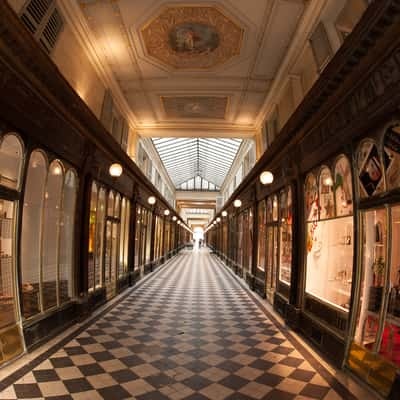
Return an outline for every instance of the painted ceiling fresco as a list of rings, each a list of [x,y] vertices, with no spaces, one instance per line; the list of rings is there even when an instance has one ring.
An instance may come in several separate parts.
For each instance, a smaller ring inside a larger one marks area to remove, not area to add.
[[[193,70],[211,68],[224,63],[240,53],[243,31],[238,25],[215,7],[189,6],[169,6],[150,22],[145,25],[141,32],[148,55],[175,69],[188,69]]]
[[[224,119],[225,117],[228,101],[228,96],[163,96],[161,98],[166,117],[170,119],[183,118],[191,118]]]

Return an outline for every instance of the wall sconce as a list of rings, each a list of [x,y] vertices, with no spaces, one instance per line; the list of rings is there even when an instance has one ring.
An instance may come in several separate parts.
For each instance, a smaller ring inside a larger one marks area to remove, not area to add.
[[[156,198],[154,196],[150,196],[148,199],[148,203],[151,205],[154,205],[156,202]]]
[[[172,218],[173,221],[176,221],[177,219],[176,215],[175,217],[174,215]]]
[[[233,204],[234,206],[234,207],[238,208],[241,207],[242,203],[240,199],[236,199]]]
[[[272,183],[274,179],[274,175],[269,171],[263,171],[260,175],[260,182],[264,185],[270,184]]]
[[[167,208],[164,212],[164,215],[167,216],[171,213],[170,212]]]
[[[219,217],[217,217],[216,221],[219,223],[221,220],[221,218]]]
[[[122,166],[118,163],[113,163],[109,168],[109,174],[113,177],[120,177],[122,174],[123,170]]]
[[[227,211],[223,210],[225,211],[222,211],[221,215],[223,216],[221,217],[226,217],[228,215]]]

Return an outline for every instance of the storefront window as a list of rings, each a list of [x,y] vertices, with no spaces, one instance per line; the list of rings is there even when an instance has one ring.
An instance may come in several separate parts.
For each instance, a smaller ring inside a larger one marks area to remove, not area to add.
[[[400,248],[396,245],[391,245],[391,259],[388,277],[389,297],[387,304],[386,315],[379,353],[384,357],[393,363],[399,368],[400,366]],[[400,205],[391,207],[391,237],[392,243],[400,243]]]
[[[0,283],[0,329],[12,324],[16,324],[17,318],[15,299],[14,276],[14,239],[15,217],[15,207],[14,202],[0,199],[0,244],[1,248],[0,269],[1,278]]]
[[[122,277],[124,273],[124,261],[125,239],[125,235],[126,213],[126,199],[124,198],[122,199],[121,208],[121,219],[120,228],[121,230],[119,248],[120,246],[119,252],[118,273],[118,277]]]
[[[257,268],[264,272],[265,269],[265,255],[266,233],[266,204],[264,199],[258,204],[258,235],[257,264]]]
[[[95,287],[98,288],[102,286],[103,280],[103,270],[104,240],[104,234],[106,211],[106,190],[102,187],[101,187],[98,194],[97,209],[96,211],[95,228],[96,229],[95,234]]]
[[[50,166],[48,175],[45,196],[45,201],[43,231],[43,254],[42,277],[42,285],[43,309],[46,310],[57,305],[57,285],[58,263],[58,244],[60,228],[61,204],[61,198],[64,178],[63,175],[63,169],[61,165],[58,161],[53,161]]]
[[[152,228],[152,217],[153,213],[149,210],[147,212],[147,232],[146,245],[145,258],[145,262],[146,264],[150,263],[151,240]]]
[[[89,290],[94,290],[94,273],[95,265],[96,233],[96,221],[97,199],[97,186],[93,181],[91,189],[90,211],[89,222],[89,230],[88,253],[88,286]]]
[[[43,153],[37,150],[31,154],[29,163],[25,189],[21,239],[21,262],[22,284],[22,302],[23,316],[26,318],[32,317],[41,311],[40,287],[41,245],[42,214],[47,174],[47,161]]]
[[[135,244],[134,265],[137,267],[141,266],[140,265],[140,242],[142,229],[141,218],[142,218],[141,211],[141,207],[140,205],[136,205],[136,218],[135,239]]]
[[[128,262],[129,242],[130,221],[130,206],[131,208],[130,202],[127,198],[126,200],[126,206],[125,221],[125,225],[124,246],[124,253],[123,262],[124,266],[123,270],[125,274],[128,272]]]
[[[63,208],[62,219],[60,229],[60,244],[59,267],[59,282],[60,304],[64,303],[70,300],[73,296],[73,265],[74,243],[74,225],[77,188],[77,178],[75,172],[72,170],[68,170],[65,176],[63,195]]]
[[[23,161],[23,148],[22,144],[20,140],[16,135],[12,134],[7,134],[2,138],[0,146],[0,185],[16,190],[19,189],[21,172]]]
[[[292,261],[292,225],[293,221],[292,214],[292,192],[290,188],[282,191],[280,197],[280,243],[279,247],[280,251],[279,264],[279,280],[290,286]]]
[[[344,311],[348,311],[350,307],[350,301],[353,264],[353,218],[347,210],[352,210],[351,190],[346,189],[346,207],[341,209],[340,214],[336,213],[335,198],[341,197],[345,192],[344,186],[350,183],[346,181],[350,176],[350,170],[346,169],[345,179],[341,180],[337,173],[334,182],[329,168],[324,166],[320,169],[317,187],[314,173],[307,176],[305,187],[305,201],[307,221],[307,234],[306,249],[307,253],[306,284],[306,292],[311,295],[327,303]],[[334,171],[341,171],[342,165],[347,165],[342,156],[336,162]]]

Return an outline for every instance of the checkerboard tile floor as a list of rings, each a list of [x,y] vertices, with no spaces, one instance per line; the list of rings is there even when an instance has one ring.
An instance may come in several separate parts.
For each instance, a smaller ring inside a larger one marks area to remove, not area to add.
[[[44,361],[35,364],[22,376],[0,393],[0,399],[58,399],[97,400],[136,399],[140,400],[183,399],[187,400],[304,399],[319,399],[330,400],[355,398],[333,377],[328,378],[315,369],[283,332],[255,303],[225,268],[204,249],[198,252],[183,252],[169,265],[157,272],[114,307],[86,326],[61,346],[56,347]]]

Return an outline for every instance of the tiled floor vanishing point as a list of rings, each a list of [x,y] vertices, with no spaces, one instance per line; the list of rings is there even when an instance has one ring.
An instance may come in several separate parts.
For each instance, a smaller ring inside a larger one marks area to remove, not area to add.
[[[0,399],[55,399],[59,400],[136,399],[142,400],[177,399],[193,400],[298,399],[357,399],[332,376],[314,368],[312,360],[305,358],[301,351],[255,303],[225,268],[212,257],[205,248],[199,251],[185,251],[166,267],[157,272],[112,308],[84,326],[62,343],[47,352],[47,356],[16,372],[0,384]]]

